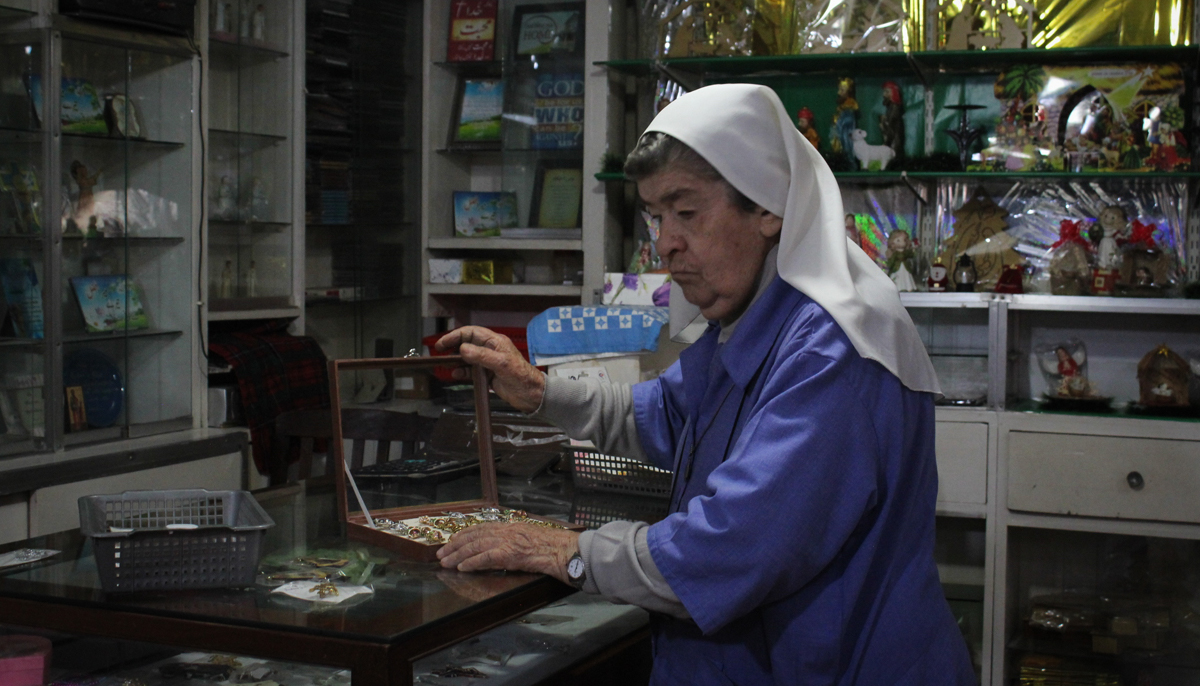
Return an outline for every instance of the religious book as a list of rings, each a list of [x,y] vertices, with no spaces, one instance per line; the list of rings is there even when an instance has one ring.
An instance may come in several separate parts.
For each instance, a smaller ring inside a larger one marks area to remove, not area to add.
[[[453,0],[450,9],[450,31],[447,50],[447,62],[455,62],[491,61],[494,59],[497,10],[498,0]]]
[[[91,276],[73,277],[69,279],[80,307],[87,331],[95,333],[148,328],[149,324],[138,288],[130,283],[125,275],[99,275]]]
[[[44,338],[44,323],[42,293],[34,266],[29,258],[0,258],[0,292],[3,296],[3,308],[0,312],[0,330],[6,336],[22,338],[40,339]]]
[[[531,147],[535,149],[558,150],[581,149],[583,144],[584,106],[584,89],[582,72],[539,74],[536,83],[534,110],[535,119],[531,139]]]

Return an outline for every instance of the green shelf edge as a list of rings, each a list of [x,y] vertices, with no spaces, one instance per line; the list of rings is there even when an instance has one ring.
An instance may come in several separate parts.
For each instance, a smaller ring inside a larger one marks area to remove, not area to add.
[[[1174,172],[991,172],[975,171],[935,172],[917,171],[911,172],[843,171],[834,173],[835,178],[844,180],[891,181],[900,181],[905,177],[916,180],[936,180],[945,178],[996,179],[1027,179],[1090,178],[1200,178],[1200,171]],[[628,181],[623,173],[607,173],[601,172],[594,175],[597,180],[606,182],[613,181]]]
[[[1172,421],[1190,423],[1200,423],[1200,416],[1176,416],[1158,415],[1129,412],[1122,407],[1115,407],[1109,412],[1089,412],[1043,409],[1038,401],[1025,399],[1014,403],[1007,407],[1007,411],[1035,414],[1096,417],[1101,418],[1140,419],[1158,421]]]
[[[844,69],[858,72],[917,71],[922,68],[949,71],[998,70],[1004,65],[1024,63],[1079,63],[1200,61],[1200,44],[1178,46],[1157,45],[1145,46],[1118,46],[1067,48],[1041,48],[1010,50],[927,51],[866,53],[834,53],[768,56],[670,58],[662,60],[636,59],[597,61],[595,65],[632,76],[648,76],[654,74],[656,64],[692,74],[718,74],[727,76],[779,72],[799,74]]]

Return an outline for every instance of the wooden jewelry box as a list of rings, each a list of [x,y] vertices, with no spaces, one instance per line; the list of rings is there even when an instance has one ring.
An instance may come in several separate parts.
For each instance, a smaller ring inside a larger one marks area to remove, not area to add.
[[[471,366],[474,398],[474,420],[480,470],[481,495],[479,499],[392,508],[368,511],[346,460],[339,379],[342,372],[373,370],[413,372],[418,370],[431,371],[435,367],[462,367],[467,365],[459,356],[329,360],[332,427],[330,452],[336,484],[339,518],[345,524],[348,537],[368,543],[416,560],[434,562],[438,550],[453,533],[473,524],[489,522],[522,522],[581,531],[586,527],[530,515],[523,511],[500,508],[492,440],[481,440],[492,435],[487,376],[483,367]]]

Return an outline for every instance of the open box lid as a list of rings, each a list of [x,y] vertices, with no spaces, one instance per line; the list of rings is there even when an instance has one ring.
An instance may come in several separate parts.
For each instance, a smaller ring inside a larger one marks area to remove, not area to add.
[[[491,421],[486,372],[481,366],[471,366],[474,400],[474,416],[475,436],[480,469],[481,495],[476,499],[364,511],[361,498],[351,503],[347,490],[357,494],[357,486],[353,477],[349,477],[344,445],[343,408],[339,384],[343,372],[374,370],[391,371],[432,370],[436,367],[467,367],[460,355],[449,356],[329,360],[332,427],[330,450],[337,489],[339,520],[346,523],[350,537],[378,544],[391,543],[397,537],[374,529],[373,518],[381,515],[393,519],[403,519],[439,514],[449,509],[464,511],[498,506],[498,493],[493,452]]]

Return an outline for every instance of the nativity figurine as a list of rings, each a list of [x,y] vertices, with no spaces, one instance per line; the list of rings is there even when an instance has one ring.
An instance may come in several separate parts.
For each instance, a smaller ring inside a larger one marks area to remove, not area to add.
[[[1137,374],[1139,386],[1140,404],[1147,407],[1170,408],[1189,408],[1189,386],[1192,375],[1192,371],[1187,361],[1164,344],[1161,344],[1142,358],[1137,367]]]
[[[814,119],[813,114],[809,108],[805,107],[800,109],[797,115],[797,128],[814,148],[819,149],[820,143],[820,138],[813,124]]]
[[[906,230],[896,229],[888,236],[886,269],[889,276],[896,285],[897,289],[902,292],[917,291],[914,278],[916,253],[911,237]]]
[[[886,81],[883,85],[883,103],[886,110],[879,117],[880,130],[883,138],[883,144],[893,151],[893,159],[899,162],[903,161],[905,153],[905,137],[904,106],[902,92],[899,86],[893,81]]]

